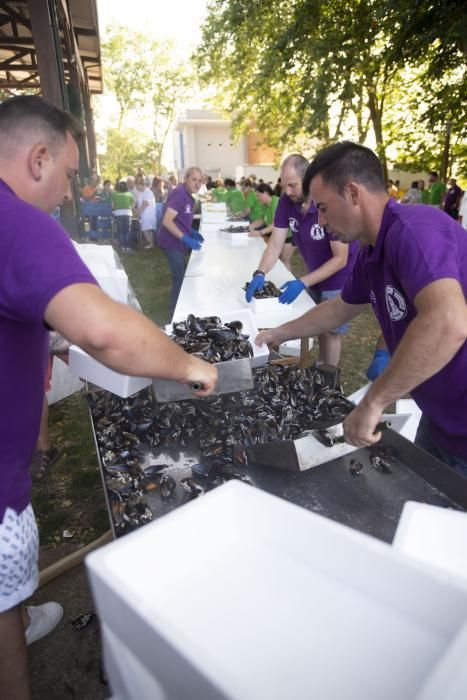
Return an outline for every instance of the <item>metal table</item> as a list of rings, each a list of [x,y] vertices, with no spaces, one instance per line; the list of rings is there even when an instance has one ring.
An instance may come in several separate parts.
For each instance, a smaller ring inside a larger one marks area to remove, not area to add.
[[[248,450],[249,461],[240,471],[248,476],[254,486],[385,541],[391,542],[404,504],[408,499],[449,508],[467,509],[467,481],[451,469],[392,430],[385,430],[381,444],[391,452],[389,473],[382,473],[371,466],[369,459],[372,448],[365,448],[303,472],[278,469],[268,464],[268,449],[273,449],[276,464],[278,451],[283,453],[284,464],[291,459],[290,441],[257,446]],[[195,444],[184,446],[175,443],[166,448],[155,448],[143,443],[140,450],[140,461],[146,465],[157,463],[166,465],[166,471],[177,481],[177,487],[169,500],[163,500],[157,491],[144,494],[154,519],[190,501],[191,497],[179,486],[183,478],[192,476],[192,466],[200,461],[200,453]],[[103,455],[96,436],[95,417],[91,409],[91,420],[113,534],[117,535],[103,467]],[[350,458],[359,460],[365,465],[362,475],[352,476],[349,470]],[[107,394],[112,402],[118,401],[123,411],[128,413],[128,401]],[[140,394],[148,397],[151,391],[147,389]]]

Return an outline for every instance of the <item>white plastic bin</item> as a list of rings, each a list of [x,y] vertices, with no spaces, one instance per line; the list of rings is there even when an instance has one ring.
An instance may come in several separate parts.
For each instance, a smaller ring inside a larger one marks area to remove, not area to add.
[[[69,350],[69,368],[71,373],[76,376],[92,383],[123,398],[130,396],[152,384],[152,379],[121,374],[107,367],[93,358],[78,346],[72,345]]]
[[[94,597],[104,631],[105,661],[112,689],[119,690],[127,700],[187,699],[275,700],[311,698],[322,700],[416,700],[425,680],[460,634],[467,615],[467,590],[411,560],[384,543],[240,482],[230,482],[86,557]],[[127,656],[145,668],[134,680],[135,665],[126,663]],[[112,644],[107,643],[105,630],[112,634]]]

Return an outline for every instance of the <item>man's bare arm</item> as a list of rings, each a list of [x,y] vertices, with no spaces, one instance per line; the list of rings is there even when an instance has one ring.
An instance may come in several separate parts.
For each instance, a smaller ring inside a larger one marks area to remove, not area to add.
[[[345,267],[347,263],[349,249],[347,244],[342,243],[339,241],[331,241],[330,246],[332,250],[333,256],[322,265],[311,272],[305,275],[300,278],[307,287],[311,287],[327,279]]]
[[[45,319],[49,326],[83,349],[99,361],[115,370],[126,374],[153,377],[171,378],[186,383],[201,382],[206,390],[201,392],[202,396],[213,390],[217,374],[214,367],[186,353],[170,339],[155,324],[142,314],[127,306],[114,301],[94,284],[74,284],[63,289],[51,300],[46,309]]]
[[[267,246],[263,254],[259,263],[258,268],[267,274],[274,266],[279,258],[288,233],[288,229],[282,229],[274,227]]]
[[[321,335],[336,328],[352,319],[364,310],[367,305],[357,305],[345,303],[340,296],[316,306],[297,319],[272,329],[261,331],[255,340],[256,345],[269,344],[279,344],[294,339]]]

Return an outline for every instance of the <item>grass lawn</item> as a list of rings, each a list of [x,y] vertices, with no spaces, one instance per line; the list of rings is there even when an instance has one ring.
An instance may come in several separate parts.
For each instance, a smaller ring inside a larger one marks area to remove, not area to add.
[[[88,543],[107,530],[109,526],[84,391],[51,406],[49,422],[53,441],[62,452],[59,462],[52,467],[47,478],[43,483],[34,485],[32,501],[40,527],[41,544],[51,546],[66,541]],[[170,285],[170,276],[165,257],[158,248],[122,256],[122,261],[143,311],[159,325],[165,325]],[[345,336],[341,361],[341,380],[345,394],[349,394],[366,383],[365,372],[371,359],[378,334],[378,328],[372,313],[369,309],[352,322],[350,332]],[[296,252],[293,263],[295,274],[301,274],[301,260]],[[72,539],[64,540],[63,533],[67,529],[72,535]],[[317,348],[313,348],[310,356],[315,357]]]

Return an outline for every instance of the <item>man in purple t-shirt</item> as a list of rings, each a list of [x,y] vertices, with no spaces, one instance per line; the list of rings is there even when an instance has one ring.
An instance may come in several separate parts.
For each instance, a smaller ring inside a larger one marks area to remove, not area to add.
[[[382,435],[374,432],[385,407],[411,391],[423,414],[415,441],[467,478],[467,317],[466,310],[467,278],[467,237],[464,230],[446,214],[424,205],[404,206],[389,200],[378,159],[368,148],[344,141],[329,147],[320,153],[311,164],[304,179],[304,192],[309,191],[320,213],[320,221],[345,242],[357,240],[362,244],[352,273],[343,288],[341,296],[287,324],[259,334],[257,343],[276,343],[325,331],[356,316],[370,303],[378,320],[392,360],[343,424],[347,442],[361,447],[376,443]]]
[[[185,353],[148,319],[131,308],[113,301],[99,288],[63,230],[49,215],[62,200],[71,198],[71,183],[77,172],[80,127],[73,117],[36,96],[14,97],[0,104],[0,384],[3,409],[0,430],[0,685],[2,698],[30,698],[26,646],[50,631],[60,621],[62,610],[56,602],[25,608],[21,603],[32,594],[38,583],[38,544],[37,529],[30,502],[31,484],[29,466],[39,430],[48,353],[48,329],[52,328],[108,366],[123,373],[176,379],[187,384],[201,382],[203,395],[211,394],[216,380],[215,368]]]
[[[462,189],[458,186],[455,178],[450,178],[448,181],[448,188],[444,196],[443,209],[446,213],[454,219],[457,220],[459,216],[459,210],[461,198],[463,193]]]
[[[202,180],[202,171],[196,167],[190,167],[186,172],[184,182],[173,189],[168,196],[162,215],[162,220],[157,239],[159,246],[163,249],[168,261],[172,276],[172,285],[169,302],[168,322],[171,322],[183,281],[187,263],[186,254],[189,250],[197,251],[201,249],[204,238],[192,228],[194,203],[193,194],[198,193]]]
[[[291,304],[303,290],[307,289],[315,302],[320,303],[333,298],[339,293],[353,266],[358,247],[358,243],[342,243],[318,223],[318,212],[313,203],[305,199],[302,189],[302,181],[309,164],[303,156],[294,154],[285,159],[281,167],[281,181],[284,192],[279,201],[275,214],[273,231],[270,239],[246,292],[246,300],[250,302],[256,290],[261,289],[264,283],[265,276],[277,262],[290,229],[293,234],[294,242],[298,247],[309,271],[299,279],[288,281],[281,288],[282,292],[278,302]],[[319,356],[318,363],[338,366],[341,352],[341,334],[346,332],[348,327],[344,324],[319,336]]]

